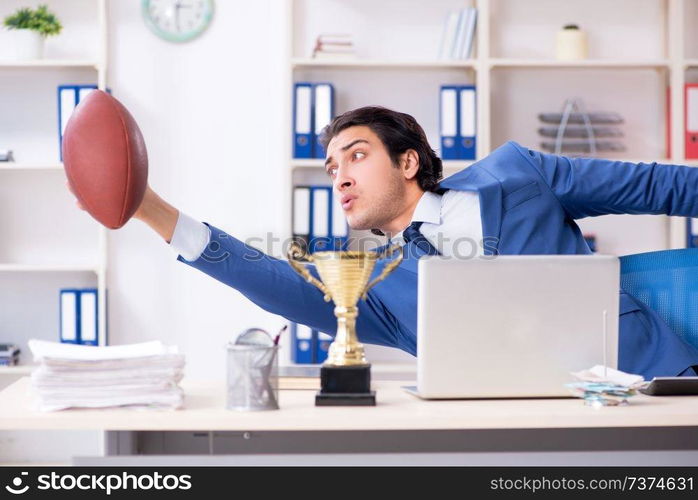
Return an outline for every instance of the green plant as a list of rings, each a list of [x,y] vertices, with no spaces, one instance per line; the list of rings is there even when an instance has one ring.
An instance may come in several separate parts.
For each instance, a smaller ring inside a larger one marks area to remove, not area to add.
[[[54,14],[48,10],[47,5],[40,5],[37,9],[25,8],[18,9],[15,13],[9,16],[4,19],[4,25],[9,29],[27,29],[36,31],[41,35],[45,37],[59,34],[62,29],[62,25]]]

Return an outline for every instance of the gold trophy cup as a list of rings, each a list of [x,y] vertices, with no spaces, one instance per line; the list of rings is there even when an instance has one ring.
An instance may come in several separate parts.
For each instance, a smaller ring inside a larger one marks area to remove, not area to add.
[[[293,269],[307,281],[321,290],[324,294],[324,301],[333,301],[335,305],[334,313],[337,318],[337,330],[335,338],[329,348],[328,357],[321,368],[321,389],[316,395],[316,406],[375,406],[375,392],[370,390],[370,365],[365,358],[363,345],[358,342],[355,326],[358,313],[357,303],[360,298],[366,298],[368,290],[381,281],[397,267],[403,258],[399,246],[390,247],[382,255],[376,252],[344,251],[322,251],[307,255],[295,242],[288,251],[288,260]],[[398,256],[386,264],[381,274],[369,283],[369,279],[377,261],[383,257],[388,257],[397,251]],[[314,264],[321,279],[315,278],[300,260],[302,258]]]

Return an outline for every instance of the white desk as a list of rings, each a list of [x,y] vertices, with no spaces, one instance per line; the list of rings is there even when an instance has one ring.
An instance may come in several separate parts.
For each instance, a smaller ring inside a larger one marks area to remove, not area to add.
[[[560,463],[560,456],[571,464],[614,463],[618,465],[645,464],[698,465],[698,397],[651,397],[640,395],[631,398],[631,404],[623,407],[592,408],[575,399],[422,401],[399,388],[406,382],[375,381],[377,407],[315,407],[313,390],[280,391],[280,410],[243,413],[226,410],[224,383],[185,380],[181,383],[186,395],[185,409],[168,411],[114,409],[102,410],[75,410],[47,413],[34,411],[29,378],[24,377],[0,392],[0,430],[58,429],[107,431],[106,457],[92,457],[75,463],[131,463],[137,458],[139,463],[182,463],[177,461],[186,458],[186,463],[298,463],[300,455],[312,463],[371,463],[387,457],[389,463],[435,463],[529,464]]]

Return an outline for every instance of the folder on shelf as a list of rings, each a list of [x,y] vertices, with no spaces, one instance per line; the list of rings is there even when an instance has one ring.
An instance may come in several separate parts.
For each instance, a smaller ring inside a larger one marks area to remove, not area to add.
[[[62,289],[59,293],[59,309],[60,341],[64,343],[79,343],[78,329],[79,307],[78,301],[79,291],[71,289]]]
[[[340,198],[333,195],[331,186],[315,185],[309,186],[295,186],[293,192],[293,209],[292,216],[293,220],[292,237],[304,250],[310,253],[327,250],[346,250],[349,242],[349,230],[347,222],[340,204]]]
[[[458,15],[458,19],[455,36],[451,47],[450,54],[450,59],[459,59],[460,57],[461,49],[464,44],[468,20],[468,13],[467,9],[461,9]]]
[[[79,338],[81,344],[90,345],[98,345],[98,317],[97,312],[98,306],[96,289],[84,289],[80,291],[80,300],[79,315],[80,319]]]
[[[477,16],[477,9],[473,7],[467,7],[467,16],[465,26],[465,34],[461,52],[460,53],[460,59],[466,59],[470,58],[473,46]]]
[[[347,250],[348,244],[348,224],[341,205],[341,197],[332,193],[331,224],[332,246],[334,250]]]
[[[62,162],[62,140],[64,131],[69,119],[78,103],[90,92],[98,88],[97,85],[58,85],[58,110],[59,132],[59,156]]]
[[[331,219],[331,202],[332,188],[328,186],[311,186],[310,191],[311,196],[310,205],[311,218],[310,220],[309,253],[328,250],[332,250],[330,229]]]
[[[333,340],[331,336],[327,334],[322,332],[316,331],[316,338],[314,356],[314,363],[323,363],[327,359],[328,355],[329,347]]]
[[[476,159],[476,128],[477,124],[476,115],[476,95],[475,86],[462,86],[459,91],[459,101],[458,105],[459,121],[459,147],[460,159]]]
[[[698,159],[698,83],[689,83],[685,85],[685,159]]]
[[[446,17],[439,49],[439,59],[449,59],[452,57],[452,53],[458,27],[461,11],[451,11]]]
[[[671,150],[672,152],[671,145],[672,140],[671,137],[671,87],[667,85],[666,92],[665,112],[666,120],[666,129],[665,142],[666,158],[672,158]]]
[[[308,250],[310,231],[310,188],[306,186],[296,186],[293,192],[293,203],[292,216],[293,222],[292,233],[293,241],[299,244],[304,251]]]
[[[476,90],[474,85],[445,85],[440,87],[440,126],[441,156],[442,160],[475,159],[476,155],[476,128],[477,124],[476,113]]]
[[[60,289],[59,294],[59,306],[60,342],[69,343],[91,345],[98,345],[98,311],[97,288],[85,288],[83,289]]]
[[[313,138],[314,145],[313,150],[313,157],[323,159],[325,158],[325,150],[320,143],[321,134],[323,130],[331,121],[334,115],[334,88],[332,84],[328,83],[317,83],[313,85],[313,127],[314,131]]]
[[[451,160],[459,158],[457,143],[458,137],[458,88],[454,86],[441,86],[440,91],[440,104],[439,108],[440,116],[440,130],[441,158],[444,160]]]
[[[291,323],[292,351],[292,362],[300,364],[304,364],[313,363],[312,329],[308,326],[292,322]]]
[[[293,154],[294,158],[313,158],[313,130],[312,126],[313,118],[312,95],[313,91],[312,84],[307,82],[299,82],[294,84],[293,130],[294,140]]]
[[[686,218],[686,233],[687,237],[686,246],[689,248],[698,248],[698,218]]]

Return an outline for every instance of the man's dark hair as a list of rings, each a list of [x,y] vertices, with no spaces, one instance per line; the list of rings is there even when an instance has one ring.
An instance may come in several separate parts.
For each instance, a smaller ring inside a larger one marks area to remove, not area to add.
[[[323,130],[319,141],[326,150],[329,143],[335,136],[345,129],[354,126],[367,126],[378,136],[388,151],[392,162],[396,167],[400,155],[409,149],[415,150],[419,158],[419,168],[416,178],[421,188],[425,191],[435,191],[442,176],[443,169],[441,160],[430,146],[423,129],[411,115],[394,111],[380,106],[366,106],[349,111],[333,119]]]

